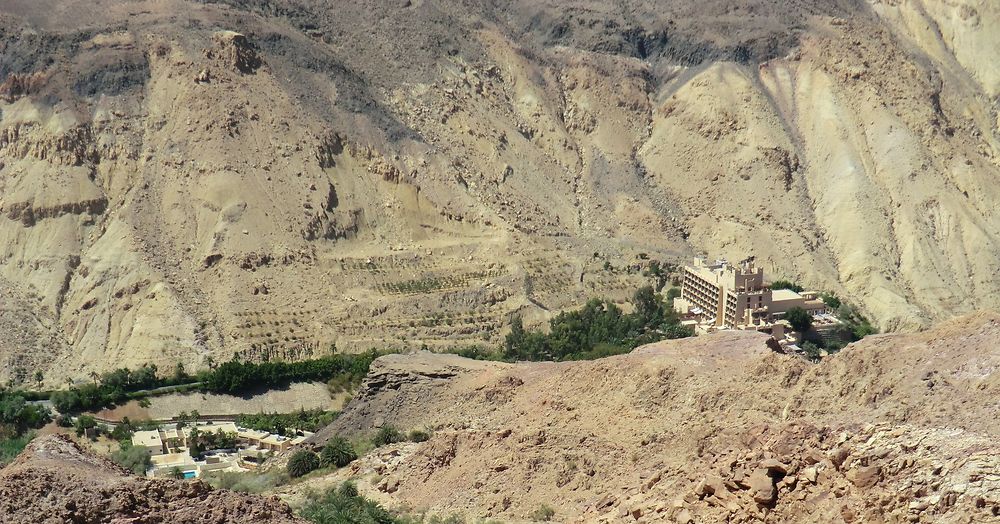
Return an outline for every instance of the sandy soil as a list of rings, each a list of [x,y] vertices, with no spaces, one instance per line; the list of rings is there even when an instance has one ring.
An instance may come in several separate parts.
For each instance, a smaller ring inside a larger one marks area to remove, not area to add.
[[[350,395],[345,393],[331,395],[324,384],[316,383],[296,383],[283,390],[273,390],[260,394],[244,397],[204,393],[174,394],[151,398],[149,408],[141,408],[136,400],[110,410],[104,410],[98,413],[100,417],[113,420],[126,416],[133,420],[152,419],[164,419],[178,416],[182,412],[198,411],[201,415],[229,415],[245,413],[273,412],[286,413],[302,409],[341,410]]]

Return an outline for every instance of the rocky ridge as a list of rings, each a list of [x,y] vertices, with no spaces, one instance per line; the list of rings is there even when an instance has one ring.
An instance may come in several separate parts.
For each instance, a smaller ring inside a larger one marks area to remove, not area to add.
[[[1000,316],[990,313],[954,320],[921,334],[872,336],[817,364],[771,350],[761,334],[733,332],[644,346],[627,355],[588,362],[506,364],[469,361],[451,356],[421,354],[380,358],[359,394],[336,422],[317,436],[317,444],[334,434],[362,436],[381,426],[433,429],[433,438],[422,444],[401,444],[377,450],[343,472],[317,484],[357,475],[367,493],[388,504],[433,512],[517,521],[527,519],[543,504],[555,509],[558,522],[1000,522],[1000,478],[996,477],[998,428],[993,417],[1000,395],[1000,357],[993,342],[1000,331]],[[282,495],[295,500],[293,490]]]

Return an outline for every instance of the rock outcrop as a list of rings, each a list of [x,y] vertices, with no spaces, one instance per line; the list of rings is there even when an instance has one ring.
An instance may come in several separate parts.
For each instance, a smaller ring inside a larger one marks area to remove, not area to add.
[[[458,513],[481,518],[525,519],[544,504],[555,509],[557,522],[987,522],[1000,520],[999,427],[995,422],[995,407],[1000,398],[1000,354],[994,341],[1000,336],[1000,315],[990,313],[960,319],[916,335],[879,335],[855,344],[817,364],[768,349],[765,336],[755,333],[731,332],[644,346],[627,355],[586,362],[508,364],[465,360],[452,355],[395,355],[379,358],[357,396],[333,424],[315,436],[317,446],[335,434],[362,437],[387,424],[402,429],[433,429],[429,442],[391,445],[362,458],[339,476],[359,476],[366,492],[387,504],[424,509],[443,515]]]
[[[133,476],[105,459],[95,456],[67,438],[60,436],[46,436],[34,439],[16,460],[0,470],[0,522],[12,524],[34,524],[52,522],[119,523],[130,522],[177,522],[211,524],[265,523],[270,524],[291,524],[304,522],[294,517],[288,506],[273,498],[216,490],[197,480],[185,481],[141,478]]]

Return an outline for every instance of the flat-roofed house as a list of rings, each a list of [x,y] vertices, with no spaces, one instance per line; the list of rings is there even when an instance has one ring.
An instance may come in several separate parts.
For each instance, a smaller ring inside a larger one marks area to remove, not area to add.
[[[282,452],[288,449],[292,446],[292,439],[278,435],[272,434],[260,441],[260,447],[275,452]]]
[[[151,455],[163,455],[166,451],[159,431],[155,430],[149,431],[137,431],[133,433],[132,442],[133,446],[143,448]]]
[[[237,427],[237,439],[244,444],[250,446],[260,446],[261,441],[271,435],[269,432],[261,431],[247,428]]]

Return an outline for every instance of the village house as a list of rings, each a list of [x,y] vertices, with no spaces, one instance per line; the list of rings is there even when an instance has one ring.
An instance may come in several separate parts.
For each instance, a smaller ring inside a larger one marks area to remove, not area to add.
[[[275,453],[283,452],[303,443],[312,433],[303,431],[291,431],[292,436],[282,436],[263,431],[240,427],[232,422],[202,422],[177,428],[177,424],[166,424],[155,430],[138,431],[133,434],[132,441],[133,445],[145,449],[151,456],[152,468],[146,473],[150,476],[159,477],[173,475],[177,469],[186,477],[195,477],[209,471],[232,469],[241,470],[245,467],[255,467]],[[191,457],[189,449],[192,443],[191,437],[195,429],[202,434],[221,432],[236,436],[237,447],[236,451],[211,451],[199,460]]]

